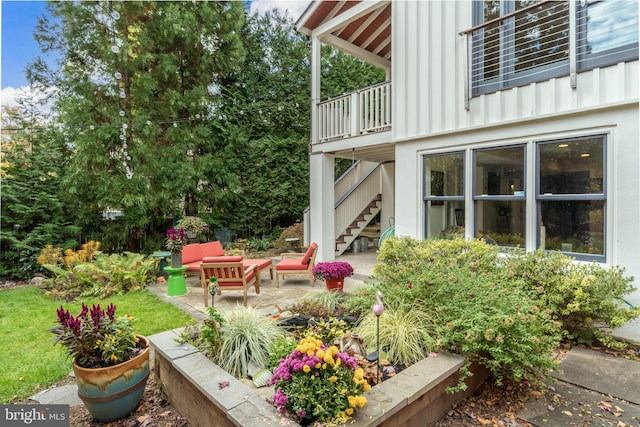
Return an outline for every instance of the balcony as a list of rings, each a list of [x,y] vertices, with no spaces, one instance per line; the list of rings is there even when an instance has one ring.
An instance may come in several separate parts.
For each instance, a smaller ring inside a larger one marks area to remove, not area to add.
[[[355,92],[317,103],[318,115],[318,137],[315,142],[325,142],[365,135],[370,133],[387,131],[391,130],[391,81],[360,89]]]
[[[512,11],[507,8],[514,2],[476,2],[474,16],[480,16],[484,22],[459,34],[464,35],[467,48],[467,77],[465,82],[466,108],[471,97],[563,76],[570,76],[571,87],[576,89],[578,73],[605,66],[638,59],[638,0],[621,0],[613,2],[587,1],[555,1],[543,0]]]

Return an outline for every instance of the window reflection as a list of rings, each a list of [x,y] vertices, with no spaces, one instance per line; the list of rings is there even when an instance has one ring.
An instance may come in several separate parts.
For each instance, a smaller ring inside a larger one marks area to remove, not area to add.
[[[542,217],[540,247],[544,249],[578,253],[604,255],[604,201],[572,200],[574,201],[541,201],[541,213]]]
[[[540,144],[539,150],[540,156],[540,194],[568,194],[603,193],[603,177],[603,139],[597,138],[584,140],[555,142]]]
[[[524,157],[525,155],[523,146],[485,150],[476,152],[476,182],[475,195],[523,195],[524,189]]]
[[[477,237],[481,238],[491,244],[496,244],[500,246],[515,247],[524,247],[525,243],[525,201],[497,201],[490,200],[486,201],[478,201],[477,206],[478,223]]]
[[[464,220],[464,153],[459,152],[449,154],[424,156],[424,187],[427,224],[426,225],[426,237],[434,237],[451,238],[457,236],[464,236],[465,227]]]

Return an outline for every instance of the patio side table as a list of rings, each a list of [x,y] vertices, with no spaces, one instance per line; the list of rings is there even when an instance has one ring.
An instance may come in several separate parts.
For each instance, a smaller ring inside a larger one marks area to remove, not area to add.
[[[169,273],[170,275],[168,279],[167,294],[169,296],[176,296],[185,294],[187,292],[186,287],[186,281],[185,277],[183,273],[187,270],[188,266],[182,266],[180,267],[164,267],[165,271]]]
[[[165,271],[165,267],[169,266],[169,264],[167,260],[171,257],[171,252],[167,251],[161,251],[157,252],[154,252],[151,256],[159,260],[158,269],[160,273],[163,277],[167,278],[169,274]]]

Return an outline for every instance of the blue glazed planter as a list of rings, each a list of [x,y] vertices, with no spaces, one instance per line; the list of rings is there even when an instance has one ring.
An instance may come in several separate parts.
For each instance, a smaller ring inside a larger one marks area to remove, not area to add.
[[[124,417],[136,409],[145,389],[150,370],[149,361],[149,343],[146,337],[138,335],[140,347],[144,347],[143,352],[134,358],[114,366],[92,369],[82,368],[74,363],[73,367],[76,378],[79,396],[95,420],[103,422],[114,421]]]

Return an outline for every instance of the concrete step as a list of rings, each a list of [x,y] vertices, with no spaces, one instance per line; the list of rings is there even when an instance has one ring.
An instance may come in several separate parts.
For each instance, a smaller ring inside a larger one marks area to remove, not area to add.
[[[558,380],[548,384],[547,392],[537,397],[532,397],[518,415],[519,418],[536,426],[568,427],[573,426],[600,426],[623,427],[640,425],[640,362],[613,356],[598,351],[575,347],[561,361],[556,372],[552,376]]]

